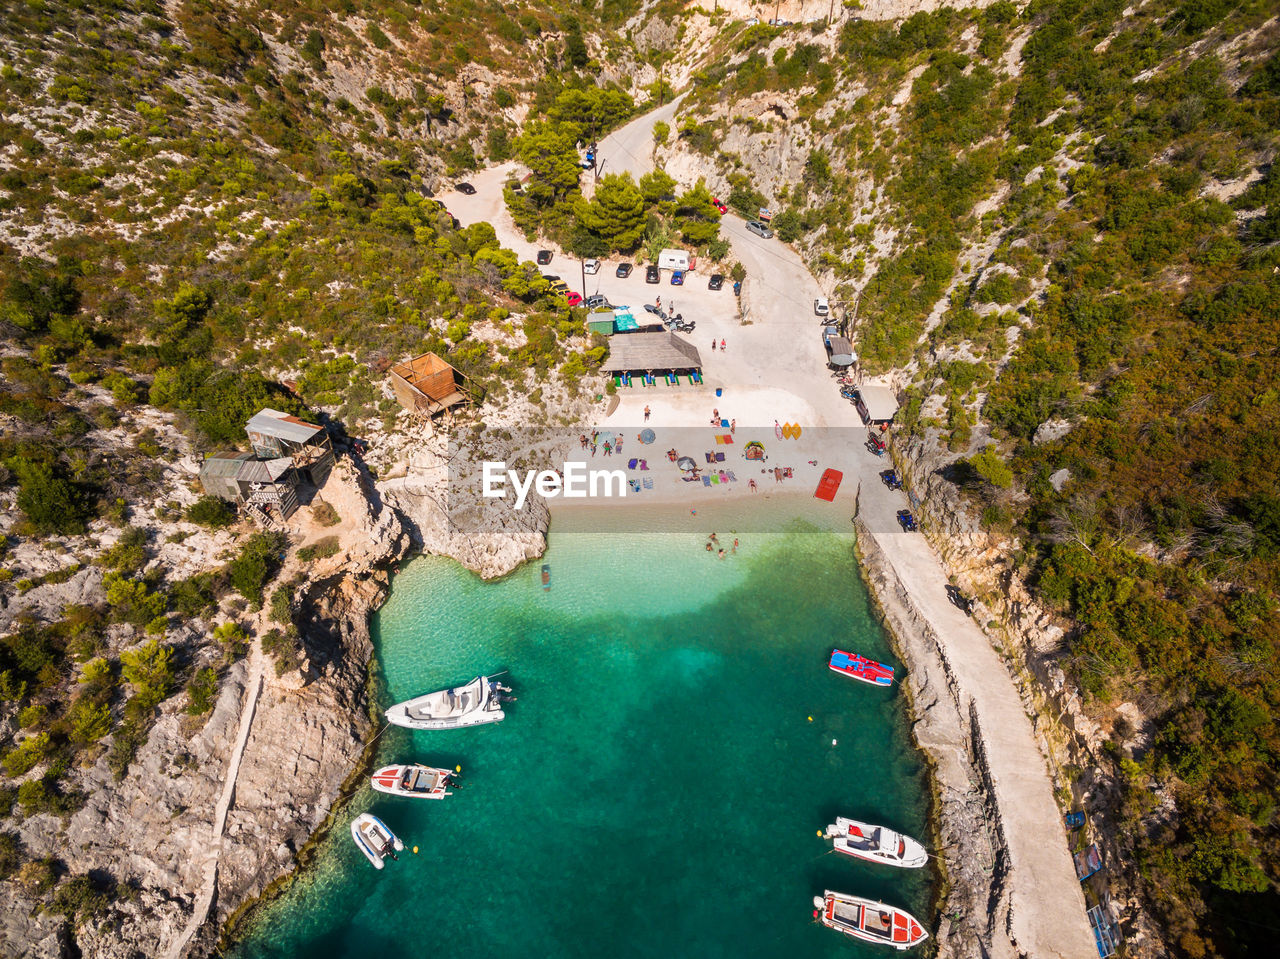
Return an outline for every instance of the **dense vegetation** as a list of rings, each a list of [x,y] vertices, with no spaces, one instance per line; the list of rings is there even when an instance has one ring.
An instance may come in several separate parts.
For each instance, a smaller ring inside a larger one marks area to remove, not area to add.
[[[1145,730],[1114,724],[1114,772],[1123,792],[1120,826],[1174,948],[1186,956],[1255,954],[1268,947],[1267,928],[1280,926],[1280,835],[1276,815],[1280,706],[1280,496],[1280,392],[1280,175],[1272,164],[1280,144],[1280,59],[1272,4],[1037,0],[1025,6],[1000,1],[983,10],[919,13],[898,24],[850,19],[841,27],[832,53],[803,33],[760,25],[736,33],[724,59],[706,69],[683,127],[812,143],[800,180],[766,196],[753,180],[750,158],[720,152],[719,136],[687,143],[714,160],[735,191],[729,202],[742,212],[774,203],[779,236],[800,243],[855,317],[858,352],[871,373],[910,364],[920,369],[904,413],[909,429],[936,431],[957,453],[972,453],[954,473],[993,530],[1020,532],[1026,550],[1016,558],[1039,599],[1071,623],[1064,663],[1109,725],[1120,701],[1136,702],[1152,724]],[[775,115],[743,116],[740,105],[762,90],[789,95]],[[1058,439],[1034,441],[1043,423],[1059,419]],[[998,444],[972,449],[979,426],[991,429]],[[1059,491],[1048,479],[1064,467],[1071,478]]]

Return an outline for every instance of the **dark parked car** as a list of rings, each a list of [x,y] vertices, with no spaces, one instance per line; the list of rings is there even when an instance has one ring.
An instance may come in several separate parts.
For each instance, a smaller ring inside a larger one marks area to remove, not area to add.
[[[477,192],[474,186],[467,182],[461,182],[456,185],[457,191],[465,195],[473,195]]]
[[[550,282],[555,282],[561,280],[561,278],[559,275],[547,274],[542,274],[542,278]]]
[[[552,259],[552,252],[549,250],[538,250],[536,257],[536,261],[538,265],[546,265],[550,263]]]
[[[655,284],[660,283],[660,273],[659,268],[655,265],[650,265],[646,267],[646,273],[645,277],[646,283]]]
[[[624,278],[629,277],[633,269],[632,263],[627,262],[621,262],[616,269],[616,276],[619,278]]]
[[[684,279],[684,271],[680,270],[673,270],[670,281],[670,285],[683,285]]]
[[[965,595],[956,585],[946,585],[946,591],[950,602],[967,615],[971,615],[973,610],[973,601]]]
[[[722,289],[724,281],[724,277],[722,274],[714,273],[709,277],[708,289],[715,291]]]

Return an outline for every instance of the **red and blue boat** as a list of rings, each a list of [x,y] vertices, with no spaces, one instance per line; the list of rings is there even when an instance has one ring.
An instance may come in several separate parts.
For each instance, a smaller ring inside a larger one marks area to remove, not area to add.
[[[830,669],[849,677],[873,685],[887,687],[893,683],[894,668],[868,659],[861,656],[836,649],[832,652],[829,663]]]

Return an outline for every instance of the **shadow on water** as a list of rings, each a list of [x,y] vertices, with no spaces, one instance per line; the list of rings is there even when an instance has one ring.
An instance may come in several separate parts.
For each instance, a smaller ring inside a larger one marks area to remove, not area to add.
[[[379,874],[354,850],[345,823],[334,830],[311,870],[278,901],[262,909],[233,953],[238,957],[395,955],[418,937],[447,936],[515,956],[742,957],[879,955],[811,922],[811,898],[827,887],[900,904],[924,916],[930,876],[859,863],[830,853],[816,833],[841,812],[925,836],[926,784],[899,697],[839,677],[825,668],[833,644],[885,659],[890,651],[855,570],[851,537],[797,528],[784,535],[758,536],[723,562],[702,550],[703,536],[551,538],[552,591],[540,588],[539,565],[487,585],[446,559],[423,558],[404,570],[374,627],[388,694],[393,701],[503,668],[518,697],[503,724],[434,734],[389,730],[380,743],[378,762],[415,761],[463,768],[463,789],[442,803],[394,799],[361,789],[350,803],[349,815],[372,808],[406,841],[406,852]]]

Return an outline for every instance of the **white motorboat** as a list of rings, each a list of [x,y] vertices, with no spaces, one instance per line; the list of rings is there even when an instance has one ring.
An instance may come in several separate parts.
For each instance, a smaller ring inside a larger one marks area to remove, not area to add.
[[[352,836],[357,846],[376,869],[384,869],[384,858],[388,856],[397,860],[396,852],[403,850],[404,846],[401,840],[377,817],[367,812],[356,817],[351,826]]]
[[[921,842],[882,826],[866,823],[843,817],[838,817],[835,824],[827,825],[824,838],[832,839],[836,851],[865,860],[905,868],[921,868],[927,863],[928,855]]]
[[[384,713],[389,722],[409,729],[452,729],[497,722],[505,718],[502,693],[510,693],[510,689],[485,676],[480,676],[464,686],[437,691],[394,705]]]
[[[441,799],[453,794],[449,791],[454,774],[452,770],[415,764],[385,766],[374,772],[371,781],[373,789],[388,794],[418,798]]]
[[[887,945],[902,952],[928,939],[928,934],[918,920],[902,909],[871,900],[827,890],[822,897],[814,897],[815,916],[823,925],[849,936],[866,942]]]

